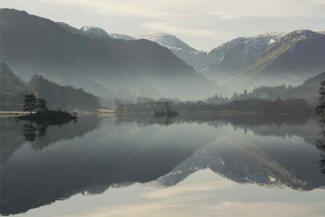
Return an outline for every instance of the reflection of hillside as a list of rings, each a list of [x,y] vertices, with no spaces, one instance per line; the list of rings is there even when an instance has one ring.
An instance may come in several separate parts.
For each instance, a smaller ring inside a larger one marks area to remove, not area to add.
[[[42,149],[52,144],[62,140],[67,140],[72,139],[76,137],[81,136],[88,132],[89,132],[98,127],[100,119],[95,116],[81,116],[77,122],[70,122],[66,124],[58,125],[38,125],[23,121],[17,121],[13,119],[1,119],[1,162],[7,161],[13,153],[17,149],[26,142],[25,140],[29,141],[34,149]]]
[[[209,168],[219,174],[227,178],[240,183],[255,183],[261,185],[271,185],[283,187],[289,187],[293,189],[308,190],[325,186],[325,176],[320,172],[319,167],[320,151],[314,146],[309,146],[302,142],[298,138],[265,137],[255,136],[251,131],[244,134],[241,130],[241,135],[234,139],[221,139],[206,145],[198,150],[189,158],[174,168],[171,172],[164,176],[159,178],[159,182],[166,186],[175,185],[194,172],[202,169]]]
[[[321,171],[325,174],[325,117],[321,115],[319,117],[320,120],[319,121],[322,128],[321,132],[317,140],[317,146],[321,152],[320,156],[321,156],[320,160],[319,162]]]
[[[1,118],[0,121],[0,157],[1,163],[2,163],[8,160],[13,153],[24,143],[24,133],[22,124],[17,121],[15,121],[11,119],[5,118]]]
[[[220,127],[230,124],[236,129],[242,129],[254,131],[254,134],[262,136],[278,136],[283,137],[296,135],[304,138],[309,144],[315,144],[315,141],[320,132],[320,127],[316,119],[305,116],[292,116],[270,115],[249,114],[227,115],[218,115],[211,113],[184,113],[176,117],[170,118],[167,117],[157,118],[153,115],[143,114],[118,114],[117,117],[116,123],[136,123],[141,126],[149,126],[154,124],[165,125],[184,123],[192,123],[207,124],[218,129]]]
[[[0,214],[17,214],[53,202],[59,199],[64,199],[78,193],[100,193],[111,187],[124,186],[137,182],[144,183],[157,180],[165,186],[175,185],[194,172],[201,169],[208,168],[225,177],[239,183],[252,183],[265,186],[288,187],[299,190],[309,190],[325,186],[325,177],[321,172],[319,165],[320,161],[320,151],[314,146],[306,144],[302,137],[309,133],[309,126],[317,127],[313,120],[285,119],[280,121],[275,118],[263,118],[223,117],[200,116],[187,117],[181,116],[167,121],[146,116],[142,117],[109,117],[102,119],[100,127],[90,133],[85,133],[89,128],[93,129],[99,124],[90,117],[68,125],[64,128],[56,127],[49,127],[45,136],[36,138],[33,150],[28,146],[24,146],[9,160],[1,165],[2,183],[1,193],[2,199]],[[54,143],[51,147],[43,149],[46,145]],[[59,140],[57,134],[62,134]]]
[[[42,136],[38,137],[33,141],[32,146],[33,148],[38,149],[42,149],[52,144],[62,140],[68,140],[72,139],[76,137],[80,137],[87,133],[92,131],[98,127],[100,122],[100,119],[94,115],[85,115],[87,116],[82,116],[76,121],[61,125],[47,126],[46,131],[46,136]]]
[[[202,143],[206,143],[209,139],[201,138],[184,138],[166,128],[162,129],[150,129],[151,141],[145,139],[146,131],[134,131],[134,126],[115,126],[110,119],[102,121],[108,124],[81,138],[76,138],[67,142],[64,141],[58,142],[50,148],[26,154],[24,158],[28,158],[28,164],[24,164],[15,159],[4,164],[1,169],[3,173],[1,193],[3,200],[1,207],[1,214],[14,214],[24,212],[32,208],[38,207],[55,201],[56,200],[69,197],[79,192],[99,193],[111,186],[119,186],[137,182],[145,183],[154,180],[167,173],[178,164],[183,161],[195,151]],[[167,139],[160,136],[167,133]],[[49,128],[46,137],[50,135]],[[21,150],[21,154],[25,150]]]

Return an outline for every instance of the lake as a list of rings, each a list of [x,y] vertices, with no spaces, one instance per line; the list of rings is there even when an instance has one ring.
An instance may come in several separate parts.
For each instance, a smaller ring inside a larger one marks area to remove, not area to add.
[[[220,116],[208,114],[183,114],[174,118],[156,118],[149,115],[120,115],[103,116],[85,115],[80,117],[78,121],[58,126],[36,126],[6,118],[0,119],[1,127],[1,214],[22,217],[120,217],[134,216],[149,217],[155,216],[184,217],[194,216],[259,217],[325,217],[325,151],[317,146],[323,139],[322,129],[317,118],[280,116],[245,115]]]

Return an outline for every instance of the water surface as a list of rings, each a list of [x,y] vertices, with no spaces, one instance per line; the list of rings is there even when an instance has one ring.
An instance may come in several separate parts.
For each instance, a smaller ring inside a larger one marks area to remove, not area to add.
[[[273,116],[215,116],[201,115],[182,115],[176,118],[156,118],[146,115],[100,116],[81,116],[78,121],[59,126],[34,126],[8,119],[1,119],[1,215],[44,217],[55,217],[158,216],[251,216],[282,216],[289,217],[310,216],[319,217],[325,214],[325,192],[324,151],[316,146],[322,138],[321,128],[316,118],[296,118]]]

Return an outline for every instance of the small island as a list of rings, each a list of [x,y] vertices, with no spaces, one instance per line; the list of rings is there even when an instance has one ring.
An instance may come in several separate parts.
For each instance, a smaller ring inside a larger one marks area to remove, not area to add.
[[[53,125],[57,125],[66,123],[77,119],[77,117],[67,112],[60,110],[49,110],[47,106],[47,102],[43,99],[39,98],[37,98],[32,94],[30,94],[25,96],[24,101],[24,111],[28,111],[28,114],[19,116],[18,115],[17,119],[22,120],[33,122],[37,124]]]

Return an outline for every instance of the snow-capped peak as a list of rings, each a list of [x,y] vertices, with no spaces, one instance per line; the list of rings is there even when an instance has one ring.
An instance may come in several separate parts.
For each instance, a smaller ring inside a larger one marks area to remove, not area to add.
[[[80,31],[81,31],[87,34],[94,36],[105,37],[109,37],[109,34],[104,30],[98,27],[86,26],[82,27],[81,26]]]
[[[156,42],[161,45],[170,49],[175,50],[184,50],[188,51],[195,52],[196,50],[177,37],[173,35],[159,32],[154,32],[156,33],[151,33],[149,34],[140,36],[140,38],[141,38]]]

